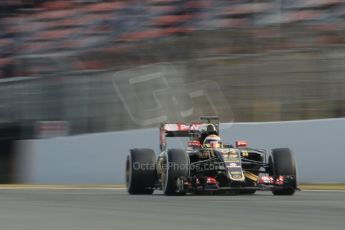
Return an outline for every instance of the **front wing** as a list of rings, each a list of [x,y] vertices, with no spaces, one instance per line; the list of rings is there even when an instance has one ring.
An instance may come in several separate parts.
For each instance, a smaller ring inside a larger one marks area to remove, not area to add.
[[[201,192],[224,192],[229,191],[229,192],[233,191],[258,190],[267,191],[280,190],[290,188],[295,188],[294,178],[290,176],[280,176],[274,179],[273,177],[267,176],[259,177],[257,182],[252,184],[255,186],[249,186],[245,183],[229,183],[229,186],[220,186],[215,178],[211,177],[199,177],[196,176],[192,177],[186,177],[178,179],[177,187],[180,192],[192,193]]]

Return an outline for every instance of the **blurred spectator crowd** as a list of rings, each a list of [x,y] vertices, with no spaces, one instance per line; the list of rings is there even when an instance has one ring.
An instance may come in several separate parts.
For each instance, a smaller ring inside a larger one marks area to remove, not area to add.
[[[167,59],[163,47],[181,54],[177,59],[189,57],[195,58],[200,57],[196,54],[185,54],[190,50],[196,49],[201,57],[260,52],[278,49],[294,49],[333,46],[345,44],[345,0],[121,0],[111,0],[105,1],[93,0],[8,0],[0,2],[0,78],[44,75],[61,71],[96,71],[114,68],[116,66],[130,63],[135,64],[143,64]],[[151,52],[155,52],[155,46],[159,55],[153,59]],[[200,49],[205,51],[200,54]]]

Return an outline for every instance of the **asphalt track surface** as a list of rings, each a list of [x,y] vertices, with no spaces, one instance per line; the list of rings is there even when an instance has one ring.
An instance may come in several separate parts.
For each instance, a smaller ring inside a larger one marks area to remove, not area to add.
[[[0,230],[7,230],[128,230],[170,230],[181,229],[192,230],[209,229],[213,230],[226,229],[243,230],[241,229],[290,230],[296,229],[325,230],[345,230],[345,192],[309,191],[299,191],[293,196],[274,196],[269,192],[259,192],[253,195],[238,196],[234,195],[222,196],[191,196],[169,197],[160,194],[135,196],[129,195],[122,189],[37,189],[33,190],[27,189],[8,189],[0,191]]]

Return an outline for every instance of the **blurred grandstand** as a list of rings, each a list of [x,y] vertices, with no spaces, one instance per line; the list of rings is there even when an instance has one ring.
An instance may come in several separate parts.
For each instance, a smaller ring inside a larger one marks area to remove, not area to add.
[[[232,109],[235,117],[223,117],[224,121],[265,121],[341,117],[345,115],[345,2],[341,0],[128,0],[121,1],[72,0],[13,0],[0,2],[0,124],[17,124],[21,127],[29,127],[21,133],[22,137],[32,137],[36,121],[69,121],[71,134],[106,131],[141,127],[128,117],[128,112],[112,86],[113,74],[118,71],[156,63],[170,63],[180,74],[172,77],[181,79],[182,83],[204,80],[213,80],[218,82]],[[196,113],[185,119],[195,119]],[[196,101],[196,107],[204,106]]]

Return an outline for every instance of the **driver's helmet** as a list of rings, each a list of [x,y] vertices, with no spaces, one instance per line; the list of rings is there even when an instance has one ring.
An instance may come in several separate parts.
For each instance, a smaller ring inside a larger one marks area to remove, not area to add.
[[[221,148],[222,146],[221,138],[218,136],[214,134],[207,136],[204,140],[203,145],[204,147],[211,148]]]

